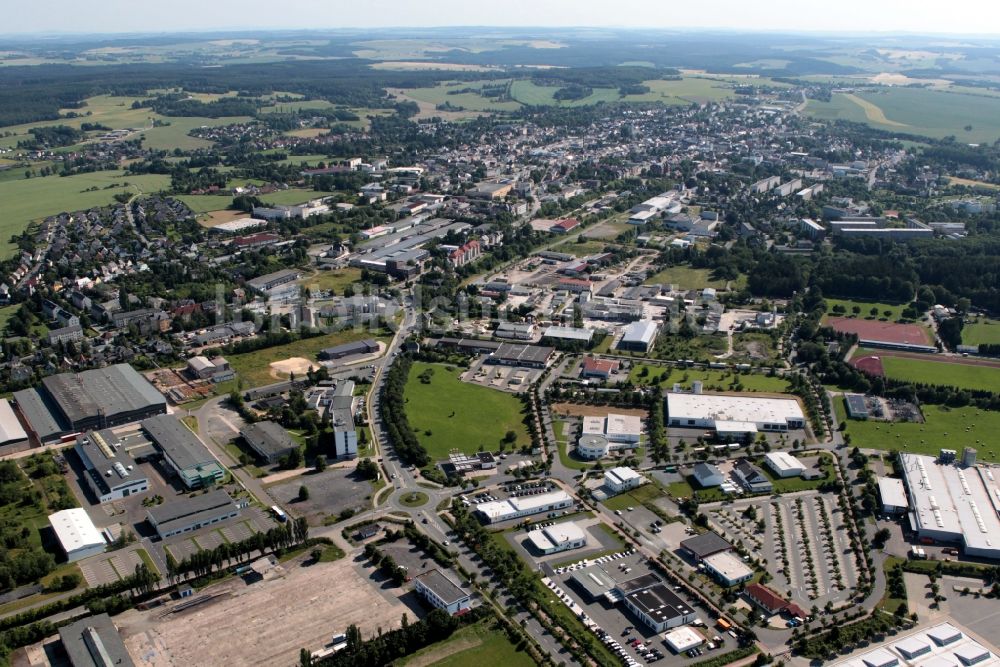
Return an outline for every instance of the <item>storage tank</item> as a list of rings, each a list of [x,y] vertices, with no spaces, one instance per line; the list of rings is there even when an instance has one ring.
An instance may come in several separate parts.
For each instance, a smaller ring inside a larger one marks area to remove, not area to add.
[[[974,466],[976,464],[977,450],[971,447],[967,447],[963,450],[962,461],[963,466],[970,467]]]

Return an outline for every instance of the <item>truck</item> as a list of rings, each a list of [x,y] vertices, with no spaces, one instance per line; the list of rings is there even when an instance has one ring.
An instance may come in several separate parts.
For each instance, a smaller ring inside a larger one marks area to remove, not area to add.
[[[286,522],[288,518],[286,513],[277,505],[274,505],[271,507],[271,511],[277,520],[282,523]]]
[[[728,631],[734,626],[724,618],[719,618],[716,623],[718,628],[723,631]]]

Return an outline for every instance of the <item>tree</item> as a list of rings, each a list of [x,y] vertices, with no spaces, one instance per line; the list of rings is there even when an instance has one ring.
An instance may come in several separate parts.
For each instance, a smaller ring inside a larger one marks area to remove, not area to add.
[[[327,461],[325,455],[318,455],[315,460],[315,469],[317,473],[323,472],[327,466]]]
[[[300,502],[308,501],[310,494],[307,486],[301,485],[299,489],[297,499]]]
[[[505,434],[503,441],[508,444],[512,444],[516,441],[517,437],[516,432],[512,430],[508,430]]]

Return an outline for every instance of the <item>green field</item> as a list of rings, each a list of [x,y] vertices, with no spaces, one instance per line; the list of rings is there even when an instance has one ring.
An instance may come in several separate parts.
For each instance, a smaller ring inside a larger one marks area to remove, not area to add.
[[[638,507],[648,502],[652,502],[664,495],[655,484],[647,483],[632,490],[612,497],[602,503],[609,509],[626,511],[628,507]]]
[[[556,100],[554,96],[557,91],[564,87],[562,85],[542,86],[536,84],[530,80],[516,80],[511,87],[511,97],[518,102],[528,106],[561,106],[574,107],[592,105],[601,102],[615,102],[622,99],[617,88],[593,88],[593,92],[587,97],[576,100]]]
[[[669,105],[685,105],[695,103],[700,104],[728,99],[735,95],[730,79],[685,76],[680,80],[649,80],[642,83],[650,88],[650,92],[642,95],[630,95],[623,99],[632,102],[662,102]]]
[[[468,89],[481,89],[484,84],[499,85],[503,80],[495,81],[477,81],[445,82],[432,87],[406,89],[406,95],[412,99],[434,105],[449,103],[452,107],[461,107],[470,111],[510,111],[518,109],[522,105],[515,101],[499,101],[471,92],[448,94],[452,91]]]
[[[647,364],[635,364],[629,372],[629,381],[635,385],[645,385],[658,384],[662,387],[670,388],[675,383],[680,383],[682,388],[690,389],[693,382],[699,380],[703,382],[703,388],[707,391],[735,391],[734,386],[737,381],[742,387],[740,391],[753,392],[786,393],[789,383],[783,378],[776,376],[772,377],[757,373],[749,373],[737,374],[733,371],[723,370],[680,369]],[[645,368],[646,374],[642,375]]]
[[[856,306],[861,310],[855,317],[862,318],[871,318],[870,312],[873,307],[878,308],[878,318],[884,318],[887,310],[892,314],[887,318],[891,321],[895,321],[901,318],[902,311],[906,306],[906,304],[892,304],[881,302],[869,302],[852,300],[825,298],[824,300],[827,306],[827,314],[831,316],[842,317],[850,317],[854,316],[852,308]],[[833,312],[834,307],[839,305],[844,308],[844,313],[837,313]]]
[[[333,290],[338,295],[343,295],[345,287],[359,282],[361,278],[361,269],[353,267],[334,270],[320,270],[316,274],[307,276],[299,280],[300,284],[313,292]]]
[[[1000,344],[1000,321],[983,318],[978,318],[970,322],[965,323],[962,330],[962,340],[963,344],[977,346],[983,344]]]
[[[970,94],[924,88],[887,87],[876,89],[866,89],[855,94],[854,99],[843,93],[835,93],[829,103],[810,99],[806,112],[817,118],[829,120],[840,119],[867,124],[877,128],[938,138],[954,136],[961,142],[976,142],[991,143],[1000,137],[1000,99],[992,95]]]
[[[332,109],[335,105],[326,100],[298,100],[290,102],[279,102],[272,106],[265,106],[260,108],[260,113],[280,113],[284,114],[298,112],[306,109],[325,110]]]
[[[395,663],[403,667],[412,664],[437,667],[463,667],[472,664],[482,667],[534,667],[535,663],[525,652],[517,650],[500,628],[487,621],[482,622],[460,629],[447,639],[427,647]]]
[[[721,289],[725,288],[727,281],[712,279],[711,270],[694,268],[687,266],[679,265],[666,268],[647,278],[643,283],[648,285],[655,284],[672,284],[677,286],[681,289],[698,289],[706,287]]]
[[[864,448],[884,450],[896,450],[937,456],[941,448],[960,450],[967,446],[977,448],[980,460],[1000,461],[1000,448],[996,443],[995,434],[1000,431],[1000,412],[982,410],[970,407],[962,408],[949,408],[945,406],[925,405],[921,407],[926,423],[887,423],[883,422],[847,420],[847,432],[851,437],[851,444]],[[844,420],[843,398],[835,401],[839,422]]]
[[[451,450],[457,449],[468,454],[476,453],[481,446],[490,451],[495,451],[508,430],[514,431],[517,436],[515,447],[531,444],[521,412],[522,404],[514,395],[474,384],[460,382],[458,370],[450,370],[444,365],[414,362],[405,389],[406,414],[419,441],[434,460],[446,459]],[[427,384],[423,383],[419,376],[427,370],[433,371]]]
[[[989,366],[976,366],[969,364],[956,364],[937,361],[893,356],[873,350],[859,350],[857,354],[872,354],[879,355],[887,377],[910,382],[944,385],[973,390],[983,390],[996,393],[1000,392],[1000,368]]]
[[[226,355],[226,358],[243,382],[245,388],[263,386],[286,378],[272,374],[271,363],[294,357],[301,357],[314,361],[318,352],[325,348],[345,343],[372,337],[371,332],[366,331],[344,330],[305,339],[298,340],[291,343],[240,354]],[[387,340],[383,337],[375,337],[379,340]]]
[[[178,195],[175,198],[183,202],[195,213],[204,213],[213,211],[224,210],[232,203],[232,197],[227,194],[223,195]]]
[[[63,212],[70,212],[113,203],[115,194],[140,192],[147,193],[156,192],[169,186],[169,176],[152,174],[138,175],[125,175],[124,171],[101,171],[65,177],[51,176],[0,182],[0,201],[4,201],[4,214],[0,223],[0,256],[8,257],[15,247],[8,242],[11,236],[23,232],[32,221]]]

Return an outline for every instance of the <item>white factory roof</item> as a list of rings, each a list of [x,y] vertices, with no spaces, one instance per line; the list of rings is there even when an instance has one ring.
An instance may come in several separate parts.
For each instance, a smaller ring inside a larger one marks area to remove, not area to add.
[[[605,477],[611,477],[616,479],[621,482],[625,482],[636,479],[641,479],[641,476],[637,472],[630,468],[622,466],[623,467],[617,467],[605,472]]]
[[[503,520],[504,517],[522,512],[531,512],[540,507],[568,502],[570,498],[566,492],[561,490],[557,490],[549,493],[530,496],[514,497],[504,500],[481,503],[476,506],[476,510],[493,520]]]
[[[542,529],[529,532],[529,538],[535,547],[543,551],[581,540],[585,540],[586,536],[585,531],[572,521],[566,521]]]
[[[688,626],[682,626],[672,630],[664,635],[664,639],[671,648],[677,653],[681,653],[691,648],[697,647],[704,643],[704,638],[694,630]]]
[[[721,433],[756,433],[758,430],[755,423],[746,421],[715,420],[715,429]]]
[[[622,338],[622,342],[641,342],[648,345],[654,340],[657,330],[657,326],[656,322],[649,320],[641,320],[630,323],[626,328]]]
[[[68,554],[83,548],[92,547],[96,545],[104,545],[105,541],[83,508],[72,508],[57,512],[49,516],[49,521],[61,545]]]
[[[899,479],[886,477],[877,477],[879,492],[884,504],[895,507],[908,507],[908,503],[903,482]]]
[[[773,469],[784,471],[798,470],[801,471],[805,470],[805,466],[795,457],[785,452],[780,451],[776,452],[767,453],[765,457]]]
[[[583,419],[583,424],[582,433],[585,435],[599,435],[603,436],[605,432],[605,428],[606,418],[599,416],[585,416]]]
[[[614,414],[608,414],[606,421],[606,433],[609,437],[613,436],[636,435],[640,434],[642,427],[642,419],[637,416]]]
[[[713,419],[717,421],[730,421],[751,422],[755,424],[768,423],[783,423],[789,420],[805,421],[805,417],[799,404],[794,398],[772,398],[710,394],[677,393],[669,392],[666,394],[669,418]]]
[[[222,223],[211,228],[214,231],[236,232],[267,225],[268,221],[246,217]]]
[[[24,429],[21,425],[10,404],[7,399],[0,399],[0,445],[26,439],[27,435]]]
[[[862,654],[833,663],[832,667],[883,667],[896,664],[900,667],[960,667],[973,664],[994,667],[1000,666],[1000,659],[996,650],[973,639],[948,622],[933,627],[915,631],[900,639],[889,640],[880,646]]]
[[[983,466],[963,467],[953,464],[938,464],[933,457],[903,453],[900,457],[910,495],[910,508],[919,530],[943,532],[962,536],[966,549],[974,549],[980,552],[995,552],[1000,558],[1000,473],[1000,469]]]
[[[753,570],[749,567],[739,558],[730,551],[724,551],[707,556],[701,560],[708,567],[716,572],[721,576],[729,580],[737,580],[748,576],[752,576]]]

